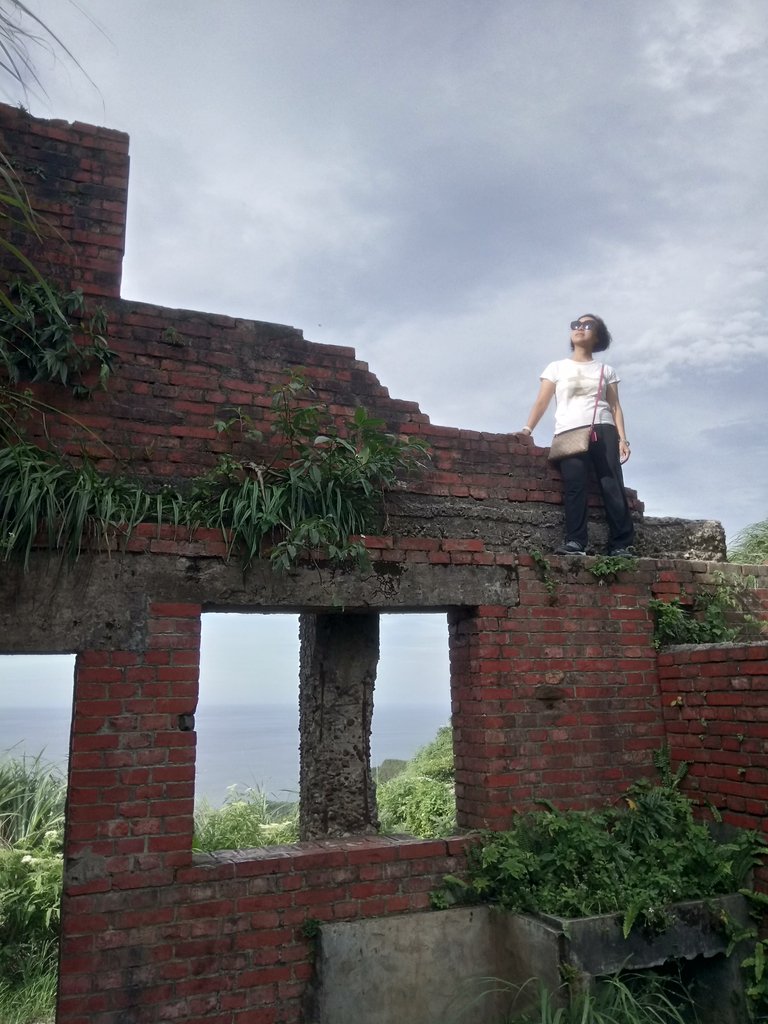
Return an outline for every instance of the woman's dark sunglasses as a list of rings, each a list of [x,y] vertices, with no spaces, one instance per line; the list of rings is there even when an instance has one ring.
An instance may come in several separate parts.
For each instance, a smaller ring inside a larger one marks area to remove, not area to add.
[[[585,321],[583,322],[576,320],[570,323],[570,327],[572,331],[580,330],[589,331],[594,330],[597,324],[593,321]]]

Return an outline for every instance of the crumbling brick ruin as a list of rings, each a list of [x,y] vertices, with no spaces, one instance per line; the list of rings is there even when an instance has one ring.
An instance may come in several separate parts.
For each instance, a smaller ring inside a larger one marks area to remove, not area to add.
[[[600,586],[585,564],[551,558],[555,593],[530,551],[550,549],[561,533],[560,485],[543,452],[515,438],[433,425],[414,403],[393,398],[349,347],[314,344],[292,327],[147,305],[119,297],[128,181],[128,138],[113,130],[33,119],[22,111],[0,106],[0,141],[47,224],[32,253],[42,271],[104,305],[119,365],[107,389],[80,403],[50,385],[34,385],[37,396],[59,410],[27,422],[27,437],[81,454],[84,425],[94,432],[85,448],[99,469],[129,471],[150,482],[181,481],[208,471],[229,443],[212,428],[224,408],[242,407],[258,426],[270,417],[270,389],[299,367],[330,409],[343,414],[362,404],[395,431],[423,437],[432,449],[432,463],[388,496],[388,531],[365,539],[373,561],[369,572],[303,566],[281,574],[259,561],[245,574],[227,555],[220,532],[142,525],[111,551],[92,549],[70,566],[40,547],[27,565],[5,562],[0,577],[0,653],[76,653],[74,713],[70,748],[58,1024],[151,1024],[163,1020],[228,1024],[299,1024],[314,968],[306,921],[351,921],[428,909],[428,892],[464,862],[464,839],[422,841],[378,837],[365,743],[344,762],[345,737],[368,735],[376,665],[379,612],[440,611],[448,617],[457,810],[459,828],[503,828],[513,813],[544,797],[563,807],[584,807],[615,799],[633,780],[652,771],[652,754],[664,743],[692,764],[688,783],[734,824],[764,829],[768,791],[765,643],[656,652],[648,603],[652,597],[695,593],[717,573],[743,578],[746,569],[725,563],[722,529],[715,523],[648,519],[633,493],[640,567]],[[289,848],[192,854],[195,736],[201,613],[230,610],[302,615],[302,829],[308,842]],[[768,618],[768,566],[751,568],[759,614]],[[311,729],[320,709],[334,742],[330,749]],[[334,685],[317,686],[329,665]]]

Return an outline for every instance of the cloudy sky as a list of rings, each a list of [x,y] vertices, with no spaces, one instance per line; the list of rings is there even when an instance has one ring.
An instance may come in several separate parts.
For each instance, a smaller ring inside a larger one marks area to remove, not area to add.
[[[646,503],[646,514],[720,519],[729,537],[768,514],[766,395],[768,388],[768,6],[759,0],[416,0],[27,0],[72,51],[89,78],[65,59],[39,51],[34,56],[47,93],[25,100],[34,115],[102,124],[131,134],[131,178],[124,298],[290,324],[314,341],[352,345],[394,397],[417,401],[435,423],[503,433],[523,426],[545,363],[568,353],[568,320],[587,311],[603,315],[615,337],[608,359],[618,369],[632,455],[625,478]],[[551,414],[535,432],[539,444],[549,443]]]
[[[766,398],[768,375],[768,10],[764,0],[381,0],[41,0],[32,4],[76,56],[96,88],[66,59],[36,56],[47,95],[27,99],[33,114],[102,124],[130,133],[132,161],[124,297],[295,325],[311,340],[352,345],[395,397],[418,401],[434,423],[505,432],[523,425],[545,363],[568,352],[568,320],[587,310],[604,316],[615,338],[609,359],[618,368],[633,456],[625,474],[652,514],[719,519],[729,535],[768,515]],[[536,431],[539,443],[549,443],[551,417]]]

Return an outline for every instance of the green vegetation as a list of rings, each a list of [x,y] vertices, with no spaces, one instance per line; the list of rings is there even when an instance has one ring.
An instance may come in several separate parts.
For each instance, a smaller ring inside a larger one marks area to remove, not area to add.
[[[53,30],[21,0],[0,0],[0,86],[7,101],[15,90],[19,98],[26,97],[31,86],[43,89],[30,51],[36,47],[41,47],[48,53],[59,53],[68,59],[93,86],[92,81],[69,49]],[[7,154],[0,152],[0,255],[7,254],[17,261],[42,288],[55,303],[53,293],[25,252],[11,240],[15,232],[39,239],[44,221],[32,208],[27,194],[17,175],[12,161]],[[12,298],[3,281],[0,285],[0,303],[14,315],[17,311]]]
[[[544,585],[548,595],[550,604],[554,605],[557,601],[557,582],[553,572],[551,563],[541,551],[537,549],[533,549],[530,553],[540,579]]]
[[[38,76],[30,52],[30,47],[41,47],[47,51],[60,51],[91,81],[70,50],[53,30],[21,0],[3,0],[0,4],[0,72],[25,94],[29,81],[42,90],[42,84]]]
[[[638,558],[631,556],[602,555],[590,560],[585,565],[586,570],[602,585],[616,581],[620,573],[635,570],[638,565]],[[549,603],[553,605],[557,603],[557,577],[552,565],[548,558],[539,549],[532,549],[530,553],[540,580],[544,585],[548,595]]]
[[[27,564],[33,546],[43,535],[49,547],[76,557],[88,541],[105,542],[116,535],[127,535],[141,522],[169,523],[189,528],[203,526],[219,528],[245,567],[267,554],[274,568],[286,570],[302,558],[326,558],[334,564],[369,561],[361,536],[381,524],[385,492],[401,473],[414,470],[427,453],[423,441],[385,432],[384,422],[358,407],[339,430],[325,405],[306,402],[312,392],[303,378],[294,374],[287,383],[273,390],[272,463],[266,466],[225,454],[211,473],[193,480],[185,492],[168,488],[151,493],[136,481],[101,474],[87,461],[75,467],[60,455],[21,441],[0,450],[0,536],[5,537],[0,555],[20,557]],[[214,426],[220,433],[230,430],[235,421],[242,427],[245,418],[241,415]],[[248,430],[250,441],[258,433]]]
[[[487,901],[513,912],[541,912],[567,917],[613,913],[622,915],[625,937],[637,922],[650,931],[665,929],[670,903],[737,891],[763,856],[766,844],[755,832],[738,832],[730,842],[718,842],[707,825],[694,819],[694,804],[678,789],[687,765],[672,772],[666,749],[655,756],[662,777],[658,784],[640,780],[627,791],[624,808],[583,811],[548,810],[519,815],[507,832],[482,832],[482,841],[470,849],[467,881],[452,877],[446,878],[446,889],[434,895],[434,904]]]
[[[455,831],[455,806],[452,731],[449,725],[439,729],[434,740],[420,749],[398,774],[386,782],[380,782],[377,787],[377,801],[381,831],[388,834],[406,833],[426,838],[450,835]]]
[[[635,570],[639,564],[637,558],[633,556],[605,555],[597,558],[587,567],[587,571],[597,579],[599,584],[603,585],[609,582],[614,582],[621,572],[627,572]]]
[[[299,803],[282,803],[270,801],[265,793],[257,787],[231,786],[228,790],[228,794],[222,807],[213,809],[205,800],[195,806],[193,850],[210,852],[227,849],[238,849],[294,843],[298,840]]]
[[[695,597],[688,599],[685,593],[668,601],[653,599],[648,603],[655,620],[654,645],[657,649],[669,645],[719,643],[757,638],[763,630],[760,622],[750,614],[750,593],[755,587],[755,577],[735,580],[727,578],[723,573],[716,572],[714,576],[714,584],[710,587],[699,591]]]
[[[89,397],[93,388],[85,381],[92,368],[96,368],[99,385],[105,388],[116,355],[109,347],[106,339],[107,323],[106,312],[100,307],[88,312],[81,290],[64,293],[53,286],[42,282],[26,283],[17,279],[8,289],[11,308],[5,312],[0,322],[0,364],[9,383],[48,381],[70,387],[76,398]],[[6,389],[2,393],[6,401],[14,393]]]
[[[24,849],[36,848],[45,845],[51,831],[63,834],[66,784],[65,778],[59,769],[43,761],[39,754],[36,758],[23,757],[0,762],[0,849],[18,846]]]
[[[731,562],[738,563],[743,563],[755,565],[768,563],[768,519],[749,525],[739,533],[728,550],[728,557]]]
[[[0,1020],[5,1024],[24,1024],[53,1016],[57,981],[59,910],[62,880],[62,851],[65,781],[59,770],[37,758],[13,759],[0,763]]]
[[[480,979],[478,992],[460,1012],[459,1016],[451,1015],[451,1024],[469,1023],[479,1004],[491,997],[497,998],[501,994],[512,1006],[501,1024],[689,1024],[694,1005],[685,990],[676,980],[648,972],[638,973],[625,972],[600,979],[591,991],[572,990],[566,983],[560,992],[553,993],[543,985],[538,987],[534,1005],[529,990],[533,982],[518,987],[499,979]],[[516,1008],[528,1005],[527,1011]]]
[[[745,929],[723,914],[722,923],[730,940],[726,955],[731,955],[738,944],[746,943],[752,946],[750,954],[741,962],[750,1020],[764,1024],[768,1019],[768,936],[762,926],[765,913],[768,909],[768,897],[765,893],[742,889],[742,893],[747,899],[750,905],[750,913],[753,921]]]

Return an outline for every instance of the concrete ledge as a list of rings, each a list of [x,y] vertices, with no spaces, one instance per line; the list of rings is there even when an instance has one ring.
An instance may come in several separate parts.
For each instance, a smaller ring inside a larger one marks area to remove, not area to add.
[[[622,915],[605,915],[574,919],[543,915],[532,918],[542,927],[555,928],[564,937],[563,960],[580,972],[593,976],[607,975],[625,968],[635,970],[658,966],[671,959],[690,960],[700,956],[708,958],[725,953],[729,941],[722,923],[723,914],[743,928],[749,922],[745,898],[738,893],[704,900],[679,903],[669,907],[669,922],[663,931],[650,932],[637,923],[627,937],[622,936]]]

